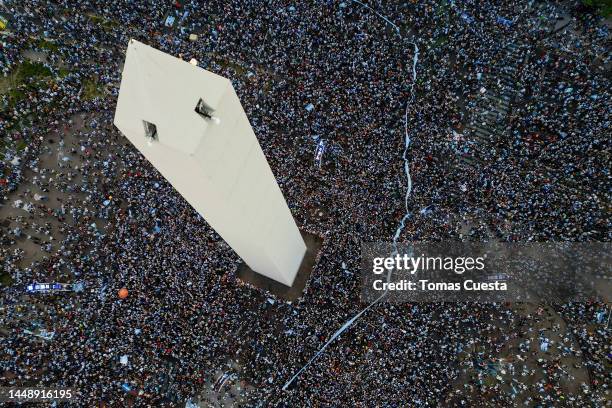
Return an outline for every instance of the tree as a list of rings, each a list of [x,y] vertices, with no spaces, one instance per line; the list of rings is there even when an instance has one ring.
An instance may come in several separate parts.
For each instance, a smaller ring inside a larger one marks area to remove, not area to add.
[[[596,10],[598,12],[604,17],[609,17],[612,13],[612,0],[582,0],[582,4],[590,9]]]

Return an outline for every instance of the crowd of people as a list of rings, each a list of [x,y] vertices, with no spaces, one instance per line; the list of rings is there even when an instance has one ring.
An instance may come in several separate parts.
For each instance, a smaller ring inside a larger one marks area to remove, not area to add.
[[[129,2],[24,0],[3,2],[9,32],[0,39],[0,68],[7,79],[26,62],[25,50],[46,53],[45,76],[30,75],[2,96],[0,181],[1,213],[10,207],[22,212],[3,223],[0,262],[13,284],[1,287],[0,344],[5,352],[0,362],[0,385],[65,385],[78,389],[83,406],[158,406],[205,400],[206,385],[217,381],[212,375],[231,358],[239,363],[247,406],[473,406],[605,406],[609,381],[609,350],[606,300],[545,306],[551,315],[562,317],[566,328],[556,352],[541,351],[542,339],[552,333],[527,329],[544,312],[523,314],[507,303],[376,305],[341,336],[284,392],[282,387],[342,324],[366,306],[361,300],[360,254],[362,242],[391,241],[398,231],[399,241],[498,240],[502,242],[547,241],[608,241],[609,163],[610,61],[607,27],[597,15],[576,13],[572,4],[559,2],[461,1],[376,2],[326,1]],[[286,302],[242,282],[234,275],[241,260],[112,124],[125,50],[131,37],[231,79],[299,228],[322,237],[323,245],[305,292],[296,302]],[[499,137],[485,145],[476,144],[466,127],[480,114],[474,101],[485,87],[489,93],[506,87],[518,88],[508,116],[498,127]],[[51,295],[25,294],[29,282],[81,281],[84,291]],[[524,53],[514,84],[499,84],[494,73],[507,65],[507,44],[517,44]],[[32,263],[20,245],[28,234],[48,237],[35,243],[46,255]],[[512,353],[512,369],[488,370],[488,364],[499,363],[500,353]],[[34,338],[28,328],[34,322],[55,335],[50,339]],[[404,199],[408,183],[402,155],[406,148],[412,188],[406,209]],[[314,163],[314,150],[321,139],[327,143],[320,167]],[[569,377],[581,378],[579,391],[567,394]],[[569,26],[555,32],[557,17],[566,12]],[[41,154],[56,158],[52,170],[44,168]],[[88,96],[84,84],[94,84],[100,91]],[[56,191],[48,201],[33,198],[50,191]],[[127,299],[117,298],[119,288],[128,288]],[[567,355],[584,362],[570,368]],[[477,161],[461,161],[467,150]],[[167,15],[176,17],[174,23],[165,25]]]

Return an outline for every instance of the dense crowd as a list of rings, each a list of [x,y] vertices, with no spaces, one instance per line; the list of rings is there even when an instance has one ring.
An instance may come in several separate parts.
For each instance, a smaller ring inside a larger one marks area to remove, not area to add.
[[[608,203],[610,102],[608,30],[596,15],[574,13],[572,5],[549,2],[469,1],[392,3],[343,1],[303,2],[283,1],[174,2],[166,1],[4,1],[11,34],[1,38],[0,68],[6,77],[26,61],[25,50],[47,53],[48,78],[33,77],[19,85],[19,94],[4,94],[0,123],[4,159],[0,164],[2,209],[17,205],[22,213],[3,224],[0,261],[14,282],[2,290],[0,384],[74,386],[86,404],[157,406],[199,399],[216,370],[234,358],[241,366],[240,378],[251,385],[245,397],[249,406],[474,406],[603,406],[609,398],[607,306],[600,300],[549,306],[546,310],[562,318],[566,329],[552,357],[538,362],[538,370],[525,360],[541,358],[541,344],[561,326],[538,332],[528,328],[544,315],[541,310],[523,315],[506,304],[378,304],[346,331],[286,392],[280,388],[343,323],[362,309],[359,269],[361,242],[390,241],[399,231],[399,241],[479,240],[520,241],[609,241]],[[126,45],[131,37],[231,79],[299,227],[323,238],[321,253],[302,298],[286,303],[235,278],[239,258],[125,138],[111,125]],[[498,124],[499,137],[485,146],[474,142],[465,127],[479,114],[476,99],[483,88],[493,93],[516,87],[518,95],[507,118]],[[85,284],[82,292],[47,297],[24,294],[28,282],[79,281]],[[36,243],[48,256],[29,265],[17,245],[26,229],[50,237],[57,226],[56,239]],[[518,44],[524,52],[515,83],[500,83],[493,73],[507,65],[507,44]],[[33,319],[55,334],[52,340],[36,339],[23,330]],[[508,381],[497,381],[500,351],[515,356],[503,370],[512,373]],[[403,158],[407,137],[412,189],[406,210],[403,198],[408,184]],[[575,393],[566,394],[574,371],[587,373]],[[320,139],[328,144],[319,169],[312,155]],[[553,33],[558,14],[568,12],[569,28]],[[53,170],[40,167],[42,153],[58,157]],[[100,94],[90,98],[84,95],[85,81],[98,85]],[[32,197],[54,190],[62,196],[46,202]],[[467,150],[478,161],[468,164],[460,159]],[[570,368],[560,355],[581,360]],[[177,17],[172,28],[163,25],[168,15]],[[122,286],[130,292],[125,300],[116,296]]]

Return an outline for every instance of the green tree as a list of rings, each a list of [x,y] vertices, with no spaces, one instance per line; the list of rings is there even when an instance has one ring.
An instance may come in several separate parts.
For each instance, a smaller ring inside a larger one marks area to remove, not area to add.
[[[582,3],[586,6],[595,9],[605,17],[609,17],[612,13],[612,0],[582,0]]]

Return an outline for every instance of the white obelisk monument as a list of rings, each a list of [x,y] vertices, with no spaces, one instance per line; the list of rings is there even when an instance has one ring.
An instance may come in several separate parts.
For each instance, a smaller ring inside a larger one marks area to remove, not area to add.
[[[230,80],[160,51],[134,40],[129,41],[115,116],[113,123],[254,271],[289,286],[292,285],[306,251],[305,244]]]

